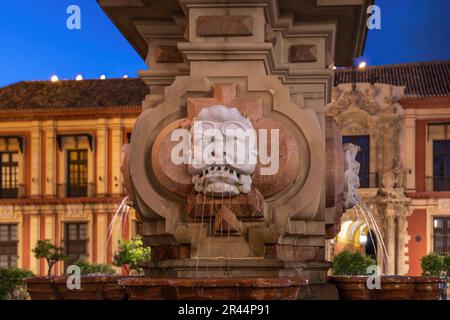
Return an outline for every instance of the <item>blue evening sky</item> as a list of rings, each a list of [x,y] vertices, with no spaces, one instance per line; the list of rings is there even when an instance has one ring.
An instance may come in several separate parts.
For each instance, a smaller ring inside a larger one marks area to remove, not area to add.
[[[61,79],[74,79],[79,73],[85,78],[97,78],[104,73],[109,78],[122,77],[125,73],[131,77],[136,76],[136,70],[145,68],[145,64],[99,7],[95,0],[29,0],[25,1],[2,1],[0,16],[0,34],[3,44],[0,48],[0,86],[23,80],[48,80],[54,73]],[[450,11],[450,0],[376,0],[382,11],[382,30],[370,30],[363,59],[371,65],[450,59],[450,24],[448,18]],[[81,30],[68,30],[66,26],[66,8],[73,3],[81,8]]]

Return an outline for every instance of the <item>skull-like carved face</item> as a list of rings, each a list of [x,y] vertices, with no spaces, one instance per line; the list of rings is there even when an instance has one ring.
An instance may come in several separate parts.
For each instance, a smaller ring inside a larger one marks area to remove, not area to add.
[[[193,176],[192,181],[196,191],[213,196],[236,196],[242,193],[250,193],[252,181],[251,176],[255,169],[257,152],[256,145],[256,134],[250,121],[235,108],[231,108],[221,105],[215,105],[207,108],[203,108],[194,120],[191,132],[191,148],[189,172]]]

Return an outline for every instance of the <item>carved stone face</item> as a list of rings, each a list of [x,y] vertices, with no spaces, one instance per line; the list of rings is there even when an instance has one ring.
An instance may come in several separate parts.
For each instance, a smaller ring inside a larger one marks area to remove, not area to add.
[[[216,197],[227,196],[236,196],[242,193],[250,193],[252,181],[251,176],[255,170],[257,158],[256,135],[251,122],[235,108],[231,108],[221,105],[214,105],[201,110],[198,117],[194,118],[191,134],[191,161],[188,167],[196,191]]]

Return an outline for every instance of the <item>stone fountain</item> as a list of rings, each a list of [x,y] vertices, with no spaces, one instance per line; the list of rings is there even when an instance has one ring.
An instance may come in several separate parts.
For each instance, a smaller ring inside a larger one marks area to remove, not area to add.
[[[151,90],[143,103],[143,110],[135,124],[130,145],[124,147],[122,170],[129,204],[135,208],[142,223],[145,243],[152,247],[152,260],[144,266],[147,277],[120,281],[132,299],[218,299],[288,299],[337,298],[336,289],[326,282],[329,263],[325,261],[325,240],[337,235],[344,206],[351,206],[355,189],[347,177],[341,136],[333,119],[325,117],[325,106],[330,100],[334,57],[341,64],[349,63],[362,46],[365,32],[363,14],[367,4],[341,7],[319,1],[235,0],[123,1],[99,0],[101,6],[145,59],[150,69],[138,73]],[[344,19],[342,9],[361,13]],[[349,46],[336,48],[336,39]],[[345,34],[348,30],[357,35],[350,39]]]

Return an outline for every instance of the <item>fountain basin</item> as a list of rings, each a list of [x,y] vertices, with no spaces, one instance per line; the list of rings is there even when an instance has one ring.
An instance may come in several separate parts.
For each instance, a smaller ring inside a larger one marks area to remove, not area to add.
[[[339,294],[339,299],[344,300],[439,300],[441,297],[441,286],[443,282],[442,278],[428,277],[391,276],[381,276],[381,289],[369,289],[367,286],[367,276],[331,276],[329,281],[337,287]]]
[[[296,300],[301,290],[306,290],[308,284],[308,280],[299,277],[289,278],[178,278],[174,279],[164,278],[153,278],[143,277],[141,278],[133,278],[123,279],[119,281],[119,285],[125,288],[130,300],[220,300]]]
[[[89,275],[87,276],[81,276],[80,289],[69,289],[67,286],[67,282],[68,276],[36,277],[26,279],[27,289],[32,300],[124,300],[127,298],[125,289],[118,284],[119,280],[125,277],[124,276],[118,275]]]
[[[414,283],[414,300],[439,300],[442,295],[443,286],[444,282],[442,278],[436,277],[428,277],[421,276],[417,277],[413,277]]]

